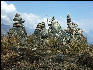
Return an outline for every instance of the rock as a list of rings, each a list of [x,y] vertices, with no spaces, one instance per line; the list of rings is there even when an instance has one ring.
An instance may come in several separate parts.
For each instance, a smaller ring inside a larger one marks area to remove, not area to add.
[[[26,22],[20,17],[20,14],[16,14],[13,20],[14,22],[13,27],[9,30],[8,35],[9,37],[13,37],[13,36],[18,38],[21,44],[25,44],[27,38],[27,34],[24,26],[22,23]]]
[[[60,25],[57,20],[56,22],[54,17],[52,17],[52,18],[48,23],[49,28],[48,31],[48,35],[51,36],[55,36],[60,37],[58,36],[63,35],[63,33]]]
[[[66,61],[66,55],[60,53],[58,54],[52,59],[54,63],[55,62],[60,63]]]
[[[89,56],[91,55],[88,53],[84,53],[80,55],[78,61],[77,59],[77,64],[88,67],[93,68],[93,56]]]
[[[34,34],[35,34],[37,38],[41,38],[42,39],[47,38],[48,32],[46,28],[45,27],[45,23],[43,22],[41,23],[39,23],[36,28],[34,32]]]

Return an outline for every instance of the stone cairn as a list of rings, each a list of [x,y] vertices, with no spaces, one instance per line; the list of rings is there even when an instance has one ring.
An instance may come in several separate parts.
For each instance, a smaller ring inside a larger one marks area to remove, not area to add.
[[[48,19],[47,22],[49,27],[48,32],[48,37],[51,37],[58,38],[62,41],[63,41],[65,34],[65,33],[62,29],[59,23],[57,23],[59,22],[55,20],[54,15],[51,20],[48,22]]]
[[[73,22],[71,22],[71,19],[69,14],[68,13],[67,20],[67,24],[68,26],[66,31],[69,33],[71,34],[69,35],[81,35],[83,31],[79,28],[78,29],[78,25]]]
[[[47,29],[45,27],[45,23],[43,22],[41,23],[39,23],[36,28],[34,32],[34,33],[36,36],[36,38],[42,39],[47,38],[47,33],[48,35]]]
[[[34,33],[38,39],[42,38],[42,36],[46,37],[49,38],[49,37],[60,38],[58,39],[62,42],[67,42],[74,39],[78,39],[77,40],[81,38],[79,37],[84,37],[82,33],[83,32],[79,27],[78,29],[78,25],[73,22],[71,22],[71,18],[69,14],[67,16],[67,29],[65,29],[63,30],[58,22],[58,20],[57,22],[53,16],[52,18],[49,22],[47,18],[47,24],[48,22],[49,29],[46,29],[45,27],[45,23],[43,22],[38,24],[36,28]],[[42,35],[42,34],[43,34],[43,35]]]
[[[16,13],[16,14],[13,20],[14,23],[12,28],[9,30],[8,35],[9,37],[13,37],[14,36],[18,37],[21,44],[25,44],[27,38],[27,34],[24,26],[22,23],[26,22],[20,17],[20,14]]]
[[[60,24],[59,24],[57,20],[56,22],[54,17],[52,17],[52,18],[49,22],[47,18],[47,23],[49,27],[49,29],[46,29],[45,27],[45,23],[43,22],[38,24],[35,30],[34,34],[39,38],[39,37],[43,38],[51,36],[57,37],[61,35],[62,35],[62,31],[63,31],[61,28]]]
[[[69,14],[67,16],[67,28],[68,29],[64,30],[66,34],[67,38],[66,36],[67,40],[70,40],[73,39],[71,40],[76,39],[78,40],[80,37],[83,37],[82,31],[83,33],[82,29],[78,28],[78,25],[73,22],[71,22],[71,18]]]
[[[62,29],[61,28],[60,24],[59,24],[57,20],[56,22],[54,17],[52,17],[52,19],[48,22],[49,30],[48,28],[48,33],[53,36],[53,35],[58,36],[58,35]]]
[[[83,36],[82,32],[83,32],[79,27],[78,29],[78,25],[73,22],[71,22],[71,19],[69,13],[67,16],[67,26],[68,26],[66,30],[63,30],[58,22],[58,20],[57,22],[53,16],[52,19],[48,21],[48,20],[47,18],[47,23],[49,27],[49,29],[46,29],[45,24],[45,22],[38,23],[38,24],[34,32],[35,39],[33,39],[37,42],[35,43],[39,42],[38,43],[42,40],[43,41],[50,39],[51,37],[56,38],[60,41],[62,42],[66,42],[70,40],[77,39],[78,39]],[[25,44],[25,43],[27,39],[27,35],[24,25],[22,23],[26,22],[20,17],[20,14],[16,13],[16,14],[13,20],[14,23],[12,28],[9,30],[8,35],[9,37],[16,36],[19,38],[20,43]]]

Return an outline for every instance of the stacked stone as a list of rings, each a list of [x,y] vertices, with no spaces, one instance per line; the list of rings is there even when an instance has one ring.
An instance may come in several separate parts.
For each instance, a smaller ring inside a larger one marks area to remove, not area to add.
[[[65,33],[62,29],[59,23],[58,22],[57,20],[56,22],[54,17],[52,17],[52,18],[49,22],[47,19],[47,22],[49,27],[48,31],[45,27],[45,23],[43,22],[38,24],[34,32],[34,35],[37,37],[35,37],[37,41],[41,42],[39,41],[42,39],[47,39],[47,40],[51,37],[56,38],[60,41],[62,42],[65,37]]]
[[[45,27],[45,23],[43,22],[41,23],[39,23],[36,28],[34,32],[35,36],[40,39],[48,38],[47,37],[48,33],[46,28]]]
[[[77,40],[78,40],[82,37],[83,37],[82,31],[83,32],[79,27],[78,29],[78,25],[73,22],[71,22],[71,18],[69,14],[67,16],[67,29],[65,30],[66,36],[66,41],[69,42],[74,39]]]
[[[24,26],[22,23],[26,22],[20,17],[20,14],[16,13],[16,14],[13,20],[14,23],[12,28],[9,30],[8,35],[10,37],[14,37],[15,36],[19,38],[20,43],[24,44],[27,38],[27,34]]]
[[[48,33],[50,38],[51,36],[57,38],[61,39],[60,40],[60,41],[64,41],[63,40],[65,36],[65,33],[62,29],[59,23],[58,24],[58,20],[57,22],[53,16],[52,19],[49,21],[48,26],[49,26]]]
[[[48,32],[50,36],[52,36],[56,35],[57,31],[55,27],[54,26],[54,25],[56,22],[54,17],[51,17],[53,18],[49,21],[48,25],[49,27]]]
[[[71,22],[71,19],[69,13],[67,16],[67,24],[68,26],[66,32],[69,33],[69,34],[74,36],[75,35],[81,35],[83,31],[79,28],[78,29],[78,25],[73,22]]]

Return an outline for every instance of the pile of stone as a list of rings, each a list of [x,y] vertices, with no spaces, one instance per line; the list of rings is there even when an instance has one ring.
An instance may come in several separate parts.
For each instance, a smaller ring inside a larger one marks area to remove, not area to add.
[[[35,30],[33,35],[35,36],[34,43],[35,41],[35,43],[40,45],[41,44],[45,44],[45,42],[48,43],[51,37],[52,38],[54,39],[52,40],[56,40],[56,41],[64,44],[65,45],[69,43],[70,43],[70,41],[76,40],[80,39],[78,40],[83,39],[81,37],[85,38],[84,37],[82,33],[83,32],[79,27],[78,29],[78,25],[72,22],[71,23],[71,18],[69,14],[67,16],[67,26],[68,26],[66,30],[63,30],[58,22],[58,20],[57,22],[53,16],[51,20],[48,20],[47,18],[47,23],[49,27],[50,28],[46,29],[45,24],[45,22],[38,23],[38,24]],[[20,14],[16,13],[16,14],[13,20],[14,22],[13,27],[9,30],[8,35],[9,37],[13,37],[14,36],[18,38],[21,44],[25,44],[27,40],[27,35],[24,25],[22,23],[26,22],[20,17]]]
[[[56,38],[60,41],[64,43],[65,42],[67,42],[74,39],[78,39],[77,40],[81,38],[79,37],[83,37],[82,31],[83,32],[79,27],[78,29],[78,25],[73,22],[71,22],[71,18],[69,14],[67,16],[67,26],[68,26],[66,30],[63,30],[58,22],[58,20],[57,22],[53,16],[52,19],[48,21],[48,20],[47,18],[47,23],[49,27],[49,29],[46,29],[45,24],[45,22],[38,23],[38,24],[34,32],[35,38],[35,40],[40,41],[41,39],[44,40],[42,39],[47,39],[47,40],[51,38],[51,37]],[[16,14],[13,20],[14,23],[12,28],[9,30],[8,35],[10,37],[14,36],[18,37],[20,42],[23,44],[25,43],[27,38],[27,34],[24,26],[22,23],[26,22],[20,17],[20,14],[16,13]]]
[[[67,34],[71,36],[73,37],[71,38],[75,38],[79,36],[82,36],[82,32],[83,32],[79,27],[78,29],[78,25],[73,22],[71,22],[71,19],[69,13],[67,16],[67,26],[68,26],[66,30],[65,29],[66,33]]]
[[[24,44],[27,38],[27,34],[24,26],[22,23],[26,22],[20,17],[20,14],[16,13],[16,14],[13,20],[14,23],[12,28],[9,30],[8,35],[11,39],[11,37],[15,37],[19,38],[20,43]]]
[[[86,38],[84,37],[82,33],[83,32],[79,27],[78,29],[78,25],[73,22],[71,22],[71,18],[69,14],[67,16],[67,29],[63,30],[58,22],[58,20],[57,22],[53,16],[51,20],[48,20],[47,18],[47,23],[49,27],[47,30],[45,27],[45,23],[43,22],[38,24],[35,30],[34,34],[36,37],[36,41],[40,43],[41,38],[43,42],[44,41],[47,39],[48,42],[50,38],[52,38],[56,40],[56,41],[64,44],[65,45],[69,45],[67,44],[72,42],[73,44],[74,40],[75,40],[75,41],[80,43],[82,40],[82,43],[84,39],[84,43],[86,41],[87,42]]]
[[[57,22],[53,16],[52,18],[48,23],[49,29],[48,30],[49,36],[59,37],[61,35],[65,35],[63,34],[64,32],[61,27],[59,23],[58,24],[58,20]]]
[[[45,27],[45,23],[43,22],[41,23],[39,23],[36,28],[34,32],[34,33],[38,39],[39,38],[42,39],[47,38],[48,34],[47,29]]]
[[[65,38],[65,33],[62,29],[59,23],[58,24],[58,20],[57,22],[53,16],[52,18],[49,22],[47,18],[47,23],[49,27],[49,29],[46,29],[45,27],[45,23],[43,22],[38,24],[35,30],[34,34],[37,38],[38,39],[45,39],[43,38],[48,39],[51,37],[58,38],[62,40],[63,40],[64,36]]]

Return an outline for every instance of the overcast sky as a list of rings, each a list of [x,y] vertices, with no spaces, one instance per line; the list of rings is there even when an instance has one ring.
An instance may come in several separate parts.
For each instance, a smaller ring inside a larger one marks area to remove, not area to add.
[[[88,43],[89,42],[93,44],[93,1],[1,1],[1,22],[7,25],[11,25],[12,27],[13,22],[12,20],[16,12],[18,12],[23,17],[25,21],[24,25],[30,29],[35,29],[35,28],[38,23],[44,21],[45,23],[47,18],[52,18],[50,17],[55,16],[56,20],[58,20],[58,21],[64,30],[67,27],[66,22],[66,17],[69,12],[71,16],[73,22],[77,23],[82,30],[83,28],[84,33],[85,31],[85,35],[88,39]],[[46,26],[47,28],[47,23]]]

